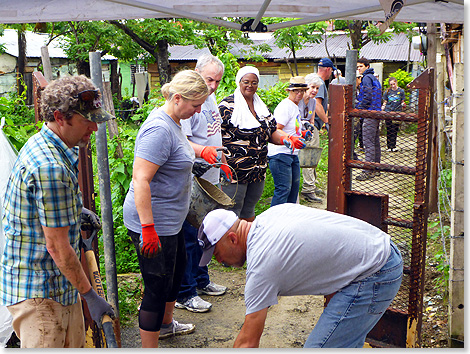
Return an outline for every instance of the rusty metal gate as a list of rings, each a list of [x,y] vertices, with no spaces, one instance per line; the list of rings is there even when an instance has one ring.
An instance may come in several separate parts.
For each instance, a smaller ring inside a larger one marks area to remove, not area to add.
[[[374,347],[420,347],[422,316],[428,209],[430,150],[430,133],[433,102],[432,98],[434,77],[434,69],[428,69],[408,85],[406,92],[406,106],[399,112],[389,112],[353,109],[352,86],[342,85],[330,85],[330,110],[331,114],[329,134],[328,184],[327,210],[356,217],[372,224],[389,233],[401,251],[404,262],[404,275],[400,291],[383,317],[367,337],[367,342]],[[381,156],[380,162],[367,162],[359,142],[354,140],[354,127],[361,119],[369,119],[378,120],[382,127],[380,136]],[[400,126],[395,149],[387,146],[386,125],[391,130],[389,121]],[[365,172],[367,177],[358,177]]]

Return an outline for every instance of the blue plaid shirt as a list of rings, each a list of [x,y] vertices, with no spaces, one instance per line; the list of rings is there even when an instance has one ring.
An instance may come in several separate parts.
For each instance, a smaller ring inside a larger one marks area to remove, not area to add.
[[[21,150],[10,175],[5,194],[3,223],[6,240],[2,263],[2,276],[0,284],[0,303],[7,306],[32,298],[50,298],[66,306],[77,302],[78,292],[60,271],[47,250],[42,225],[53,228],[69,226],[69,240],[78,257],[80,252],[79,244],[80,236],[80,216],[82,208],[82,198],[78,181],[78,147],[69,148],[45,123],[40,132],[31,137]]]

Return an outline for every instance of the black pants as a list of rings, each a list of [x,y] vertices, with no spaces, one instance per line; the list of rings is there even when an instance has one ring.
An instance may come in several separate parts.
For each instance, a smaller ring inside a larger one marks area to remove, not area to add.
[[[182,230],[177,234],[172,236],[161,236],[160,239],[162,247],[162,251],[154,258],[146,258],[141,255],[139,246],[140,240],[140,235],[128,229],[128,234],[131,238],[137,253],[140,268],[144,283],[144,293],[139,313],[139,328],[147,331],[151,331],[155,332],[160,330],[164,315],[166,303],[175,301],[177,297],[186,266],[186,252],[184,234]]]
[[[386,122],[387,134],[387,147],[388,149],[392,149],[396,147],[396,144],[397,136],[400,124],[392,121],[387,120]]]

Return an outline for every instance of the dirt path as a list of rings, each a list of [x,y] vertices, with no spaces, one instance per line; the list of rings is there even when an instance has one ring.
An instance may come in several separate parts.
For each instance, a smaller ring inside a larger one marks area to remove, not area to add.
[[[174,309],[174,318],[181,323],[193,323],[197,328],[192,334],[165,339],[160,341],[160,348],[231,348],[243,324],[245,315],[244,293],[245,279],[245,269],[228,270],[212,261],[209,267],[210,279],[214,282],[228,287],[227,293],[222,296],[200,296],[205,300],[212,303],[212,309],[206,313],[193,313],[184,309]],[[264,331],[260,343],[260,348],[302,348],[304,343],[321,314],[323,310],[323,296],[291,296],[278,298],[279,303],[269,309]],[[123,348],[140,348],[141,344],[136,313],[136,317],[131,325],[121,328],[121,339]],[[326,197],[322,203],[301,203],[317,208],[326,209]]]
[[[217,265],[210,267],[211,280],[219,284],[227,285],[228,289],[226,294],[222,296],[200,296],[205,300],[211,302],[213,307],[208,313],[193,313],[183,309],[174,309],[174,318],[178,321],[184,323],[193,323],[197,328],[192,334],[165,339],[160,341],[160,348],[231,348],[243,323],[245,314],[244,295],[245,273],[243,269],[228,271]],[[260,343],[260,348],[301,348],[307,337],[313,328],[323,310],[323,296],[294,296],[292,297],[279,297],[279,304],[274,306],[269,309],[264,333]],[[121,329],[122,348],[141,348],[137,319],[131,325]]]

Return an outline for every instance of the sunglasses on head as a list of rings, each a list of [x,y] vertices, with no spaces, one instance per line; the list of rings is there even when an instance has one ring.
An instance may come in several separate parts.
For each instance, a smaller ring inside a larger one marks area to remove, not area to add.
[[[101,100],[99,100],[99,90],[84,90],[75,95],[74,98],[78,98],[80,103],[80,107],[88,110],[92,109],[96,109],[101,107]]]

